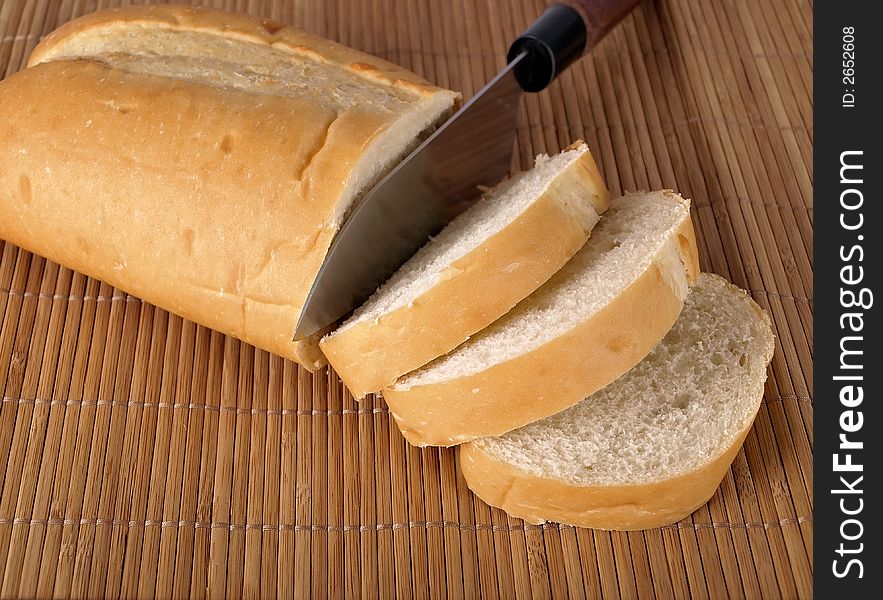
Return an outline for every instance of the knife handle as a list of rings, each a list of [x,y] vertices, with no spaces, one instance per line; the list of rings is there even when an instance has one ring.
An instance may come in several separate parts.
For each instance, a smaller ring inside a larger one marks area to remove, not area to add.
[[[515,77],[525,91],[538,92],[547,87],[556,76],[565,70],[567,66],[590,50],[621,20],[632,10],[639,0],[554,0],[545,12],[510,46],[507,61],[512,61],[523,53],[527,54],[515,68]]]

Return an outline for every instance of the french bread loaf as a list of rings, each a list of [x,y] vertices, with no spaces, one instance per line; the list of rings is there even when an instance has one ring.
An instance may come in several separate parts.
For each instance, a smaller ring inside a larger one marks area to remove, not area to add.
[[[608,384],[637,364],[665,334],[676,320],[689,288],[698,274],[698,260],[688,202],[671,191],[631,194],[614,200],[582,249],[553,277],[505,315],[448,354],[403,377],[382,392],[406,439],[417,445],[455,445],[477,437],[498,435],[565,409]]]
[[[177,314],[313,368],[323,363],[316,340],[296,344],[290,340],[306,297],[339,224],[358,197],[455,108],[457,97],[390,63],[269,20],[200,9],[165,5],[104,10],[70,22],[46,38],[33,52],[27,69],[0,82],[0,237],[61,264],[100,279]]]
[[[766,370],[773,354],[774,340],[768,316],[747,294],[715,275],[701,274],[673,328],[639,365],[606,387],[567,410],[495,438],[480,438],[460,447],[459,461],[469,487],[486,502],[533,523],[549,520],[586,527],[625,530],[657,527],[681,520],[709,500],[727,471],[753,422],[763,395]]]
[[[609,194],[588,148],[581,141],[555,157],[538,156],[535,167],[498,185],[429,242],[338,329],[321,340],[321,350],[357,399],[392,383],[398,377],[451,350],[498,318],[551,277],[585,242],[600,215],[609,206]]]

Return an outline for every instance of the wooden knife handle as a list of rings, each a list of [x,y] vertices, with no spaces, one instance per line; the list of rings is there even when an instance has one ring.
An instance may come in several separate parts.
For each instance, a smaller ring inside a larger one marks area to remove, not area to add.
[[[553,0],[549,5],[558,4],[569,6],[578,12],[583,19],[586,29],[586,42],[583,53],[584,54],[590,50],[616,25],[633,10],[640,0]]]
[[[571,63],[594,47],[614,26],[632,10],[639,0],[553,0],[547,9],[510,47],[508,57],[510,63],[517,62],[514,66],[514,76],[525,91],[535,92],[542,90]]]

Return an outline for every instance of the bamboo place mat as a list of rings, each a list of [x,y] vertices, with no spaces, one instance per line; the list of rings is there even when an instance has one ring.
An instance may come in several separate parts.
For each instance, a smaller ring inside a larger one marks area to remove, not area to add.
[[[122,292],[6,244],[0,247],[0,367],[3,400],[0,426],[0,572],[3,596],[377,597],[790,598],[811,596],[812,492],[812,24],[810,0],[647,0],[599,47],[542,94],[525,98],[518,131],[518,163],[586,138],[613,191],[671,187],[692,198],[702,266],[744,287],[773,318],[777,347],[759,416],[734,464],[711,501],[679,524],[643,532],[615,533],[548,524],[534,527],[487,506],[470,493],[457,469],[454,451],[407,447],[381,398],[355,403],[332,372],[308,373],[293,364],[170,315]],[[542,0],[228,1],[211,4],[275,18],[383,57],[469,96],[503,65],[506,46],[543,8]],[[70,0],[0,0],[0,75],[18,71],[39,39],[63,22],[114,2]]]

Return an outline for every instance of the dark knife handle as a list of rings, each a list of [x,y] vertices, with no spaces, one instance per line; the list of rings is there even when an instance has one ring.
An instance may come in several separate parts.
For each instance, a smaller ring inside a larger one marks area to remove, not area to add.
[[[510,62],[523,52],[527,55],[515,68],[516,79],[525,91],[538,92],[546,87],[575,60],[590,50],[621,20],[632,10],[639,0],[556,0],[509,48],[508,58]]]

